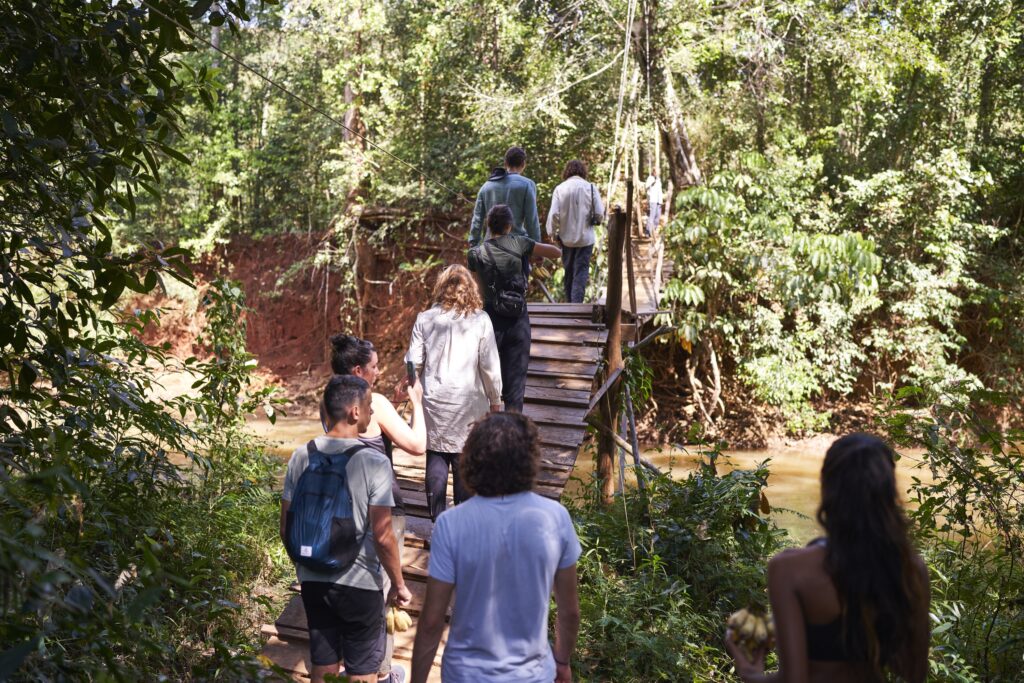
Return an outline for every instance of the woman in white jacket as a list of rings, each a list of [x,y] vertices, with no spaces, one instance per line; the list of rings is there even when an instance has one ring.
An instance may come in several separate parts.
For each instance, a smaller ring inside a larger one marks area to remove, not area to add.
[[[493,328],[489,317],[483,310],[478,288],[470,272],[462,265],[451,265],[440,274],[433,290],[433,307],[417,315],[406,360],[415,364],[423,389],[423,405],[427,435],[427,456],[426,483],[428,504],[432,520],[446,509],[448,469],[453,470],[454,502],[458,504],[470,497],[459,476],[458,458],[473,423],[490,412],[500,412],[502,383],[499,359]]]

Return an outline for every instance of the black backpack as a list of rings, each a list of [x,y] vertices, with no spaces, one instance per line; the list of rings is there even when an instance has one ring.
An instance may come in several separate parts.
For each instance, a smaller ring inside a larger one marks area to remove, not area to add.
[[[360,551],[365,533],[357,535],[353,511],[352,500],[348,489],[346,467],[352,456],[366,446],[354,446],[338,454],[328,454],[317,450],[314,440],[308,443],[308,464],[298,481],[286,516],[285,547],[292,561],[319,573],[332,574],[344,571],[354,562]]]
[[[482,263],[486,264],[490,272],[487,284],[492,293],[492,308],[496,314],[504,317],[515,318],[522,316],[526,309],[525,293],[527,288],[526,278],[522,268],[510,278],[503,276],[498,267],[497,262],[491,249],[492,245],[496,248],[518,259],[523,259],[520,255],[492,241],[485,241],[482,245],[488,256],[488,260],[480,259]]]

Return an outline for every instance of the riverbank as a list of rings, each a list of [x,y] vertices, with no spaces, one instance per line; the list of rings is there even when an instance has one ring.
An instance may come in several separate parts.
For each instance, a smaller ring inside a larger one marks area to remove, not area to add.
[[[802,438],[775,438],[769,447],[762,449],[731,449],[724,451],[718,463],[723,470],[748,469],[763,461],[769,461],[770,475],[766,492],[777,524],[788,530],[795,543],[805,543],[821,533],[814,518],[818,503],[819,474],[826,450],[837,436],[821,434]],[[311,415],[291,415],[279,418],[273,426],[266,420],[252,420],[249,427],[268,441],[270,452],[279,458],[287,459],[295,447],[322,432],[318,417]],[[666,448],[648,444],[642,447],[643,457],[673,477],[682,478],[696,469],[697,465],[706,454],[700,447]],[[566,488],[567,496],[577,496],[592,479],[594,472],[594,459],[586,444],[577,461],[573,476]],[[904,453],[896,468],[901,491],[909,490],[913,477],[930,480],[930,472],[919,468],[919,452]],[[635,482],[628,467],[628,484]]]

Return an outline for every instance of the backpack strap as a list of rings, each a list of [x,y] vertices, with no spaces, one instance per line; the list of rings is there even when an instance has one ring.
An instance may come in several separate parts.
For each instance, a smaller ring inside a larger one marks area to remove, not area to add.
[[[307,456],[311,456],[315,453],[319,453],[326,456],[340,455],[350,457],[362,449],[367,448],[374,450],[373,448],[362,443],[350,447],[339,453],[325,453],[318,448],[315,443],[315,438],[307,443]]]
[[[495,247],[504,252],[518,259],[521,259],[522,255],[518,254],[507,248],[506,248],[499,244],[492,242]]]
[[[498,268],[496,260],[490,247],[491,243],[491,240],[485,240],[482,245],[489,259],[489,262],[485,261],[491,273],[490,281],[488,287],[496,293],[499,288],[497,285],[499,278],[502,280],[502,284],[504,284],[501,274]]]

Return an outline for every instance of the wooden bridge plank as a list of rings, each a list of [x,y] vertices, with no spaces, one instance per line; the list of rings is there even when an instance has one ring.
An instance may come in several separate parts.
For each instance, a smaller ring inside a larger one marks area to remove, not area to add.
[[[526,382],[528,396],[531,387],[551,389],[558,389],[584,392],[589,394],[593,386],[593,382],[592,378],[582,377],[570,377],[540,373],[532,373],[528,372]]]
[[[533,374],[544,373],[551,375],[584,378],[588,377],[592,379],[597,370],[597,364],[577,361],[546,359],[531,359],[528,372]]]
[[[552,464],[557,463],[567,470],[571,470],[575,463],[578,451],[578,446],[568,447],[547,446],[541,445],[541,458]]]
[[[540,438],[542,447],[547,446],[570,447],[575,448],[581,443],[586,433],[586,429],[582,427],[570,427],[550,425],[540,430]]]
[[[589,406],[589,391],[572,390],[561,388],[533,386],[528,383],[526,387],[525,402],[530,403],[570,406]]]
[[[535,315],[542,316],[546,315],[559,316],[589,317],[593,310],[593,304],[589,303],[581,303],[577,304],[565,303],[554,303],[528,302],[528,312],[531,316]]]
[[[587,407],[568,407],[534,404],[526,404],[522,412],[539,424],[546,425],[573,426],[585,429],[584,419],[587,413]]]
[[[606,331],[605,325],[600,322],[595,323],[589,315],[585,317],[574,317],[546,316],[537,315],[530,318],[531,329],[550,328],[573,330],[583,330]]]
[[[594,346],[601,346],[605,343],[608,331],[600,329],[567,329],[563,327],[540,327],[531,328],[531,337],[533,342],[538,342],[562,344],[582,344]]]
[[[598,347],[575,344],[552,344],[533,341],[530,348],[530,364],[532,365],[535,359],[544,359],[574,361],[586,363],[595,363],[601,358],[602,350]]]

